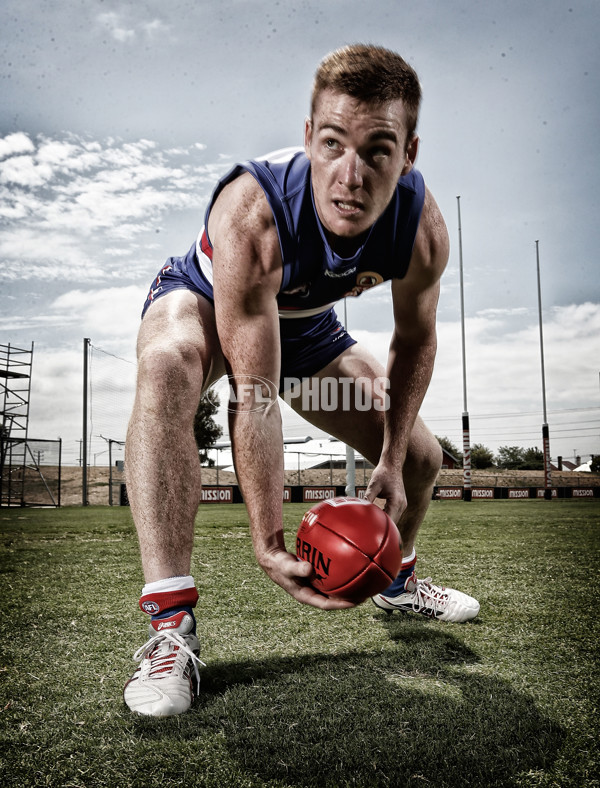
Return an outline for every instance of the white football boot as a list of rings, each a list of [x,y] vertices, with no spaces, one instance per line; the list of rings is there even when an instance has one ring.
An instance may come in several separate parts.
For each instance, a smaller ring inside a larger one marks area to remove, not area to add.
[[[171,716],[183,713],[189,709],[200,684],[198,665],[205,665],[199,658],[200,645],[198,639],[192,632],[194,621],[189,613],[182,611],[168,618],[155,620],[150,623],[149,632],[150,638],[134,655],[133,659],[141,663],[124,688],[124,701],[132,711],[140,714],[159,717]]]
[[[437,620],[453,622],[463,622],[473,619],[478,615],[480,608],[479,602],[469,595],[451,588],[437,586],[432,583],[430,578],[419,580],[414,572],[406,582],[404,592],[396,596],[389,597],[382,593],[372,597],[373,604],[389,613],[396,611],[418,613]]]

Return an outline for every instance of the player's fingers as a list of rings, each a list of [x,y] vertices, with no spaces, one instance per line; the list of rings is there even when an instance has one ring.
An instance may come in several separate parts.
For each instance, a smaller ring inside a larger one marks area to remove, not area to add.
[[[396,517],[400,512],[400,506],[398,501],[391,498],[387,498],[385,502],[383,510],[389,517],[395,521]]]
[[[406,506],[401,502],[395,502],[388,499],[385,504],[383,509],[386,514],[392,519],[394,523],[398,523],[403,512]]]
[[[290,568],[290,576],[295,577],[308,578],[313,573],[313,569],[312,565],[308,562],[304,561],[295,561],[293,565]]]
[[[334,610],[347,609],[356,606],[355,603],[345,600],[328,597],[318,593],[309,587],[302,587],[295,595],[297,601],[316,607],[323,610]]]
[[[369,483],[365,492],[365,497],[369,502],[373,503],[378,496],[378,494],[381,490],[381,486]]]
[[[407,500],[403,488],[400,492],[396,491],[387,498],[385,503],[384,510],[390,517],[393,521],[397,523],[407,507]]]

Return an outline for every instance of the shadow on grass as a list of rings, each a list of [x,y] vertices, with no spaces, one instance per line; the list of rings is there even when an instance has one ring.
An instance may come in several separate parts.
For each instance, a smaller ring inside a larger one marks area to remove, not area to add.
[[[397,652],[300,655],[289,659],[257,655],[256,661],[213,664],[203,672],[201,697],[192,712],[177,720],[178,736],[193,738],[208,727],[225,738],[225,746],[231,758],[248,777],[259,776],[262,780],[299,788],[357,786],[500,786],[509,785],[517,775],[551,767],[564,735],[561,728],[539,712],[530,697],[512,688],[507,682],[477,671],[477,656],[446,629],[428,623],[381,620],[398,646]],[[144,737],[162,736],[149,720],[138,722],[138,732]]]

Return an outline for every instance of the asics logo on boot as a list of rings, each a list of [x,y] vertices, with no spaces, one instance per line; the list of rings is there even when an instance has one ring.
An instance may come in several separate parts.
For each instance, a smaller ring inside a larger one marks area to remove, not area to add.
[[[164,629],[177,628],[178,622],[174,620],[167,620],[165,621],[160,621],[155,627],[156,631],[160,631]]]

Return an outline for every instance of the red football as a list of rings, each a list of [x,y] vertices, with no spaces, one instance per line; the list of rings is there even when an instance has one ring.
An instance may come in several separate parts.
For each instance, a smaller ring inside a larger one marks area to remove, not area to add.
[[[401,539],[396,525],[386,513],[376,505],[366,500],[349,497],[339,497],[322,501],[306,512],[298,529],[296,543],[296,556],[302,560],[308,561],[314,566],[315,576],[311,581],[314,588],[328,596],[333,596],[358,603],[384,590],[391,584],[399,572],[402,560]]]

